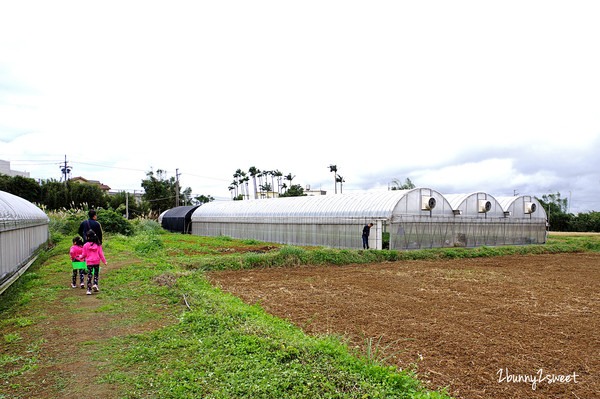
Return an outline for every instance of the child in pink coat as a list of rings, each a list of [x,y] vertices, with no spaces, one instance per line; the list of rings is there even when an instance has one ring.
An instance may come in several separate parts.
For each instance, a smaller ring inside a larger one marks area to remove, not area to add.
[[[83,282],[84,280],[84,275],[87,268],[86,264],[83,257],[83,241],[80,236],[73,237],[73,245],[70,249],[70,255],[72,262],[73,271],[72,276],[72,282],[71,287],[76,288],[77,277],[77,273],[79,269],[80,285],[82,289],[85,287]]]
[[[87,286],[87,295],[92,295],[92,289],[95,293],[99,291],[98,285],[99,269],[100,260],[106,265],[108,265],[103,253],[102,247],[99,243],[98,238],[94,232],[90,230],[86,235],[86,242],[83,247],[83,256],[87,264],[88,273]],[[93,287],[92,284],[92,274],[93,276]]]

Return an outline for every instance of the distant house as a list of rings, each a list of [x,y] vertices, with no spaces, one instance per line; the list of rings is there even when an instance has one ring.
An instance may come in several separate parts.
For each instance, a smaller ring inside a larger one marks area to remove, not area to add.
[[[108,194],[108,193],[111,188],[107,185],[103,184],[99,181],[95,180],[89,180],[79,176],[80,177],[71,178],[70,181],[80,183],[84,183],[96,186],[103,192]]]
[[[325,190],[319,189],[312,189],[311,191],[311,186],[307,184],[305,189],[304,190],[304,194],[307,196],[319,196],[326,195],[327,192]]]
[[[311,190],[310,185],[306,185],[306,187],[303,192],[305,196],[319,196],[326,195],[326,191],[321,189],[315,190]],[[279,193],[270,191],[259,191],[258,194],[258,198],[260,199],[273,198],[277,198],[279,197]]]

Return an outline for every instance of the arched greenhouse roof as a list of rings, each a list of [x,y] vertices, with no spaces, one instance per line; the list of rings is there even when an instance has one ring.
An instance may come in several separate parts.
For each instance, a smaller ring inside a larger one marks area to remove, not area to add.
[[[210,202],[197,209],[192,216],[192,221],[197,222],[233,218],[276,218],[280,217],[301,218],[356,218],[379,219],[390,219],[401,200],[412,194],[418,196],[422,190],[430,194],[436,193],[437,201],[443,201],[447,204],[437,204],[443,208],[451,209],[441,194],[429,189],[416,188],[411,190],[402,190],[317,196],[293,197],[242,201]],[[417,209],[404,209],[403,212],[418,214],[421,210],[419,201]]]
[[[25,220],[34,221],[41,221],[48,222],[48,217],[43,211],[32,203],[20,197],[0,190],[0,221],[4,222],[11,221],[21,221]]]
[[[199,207],[199,205],[194,205],[196,206],[181,206],[173,208],[168,210],[162,214],[163,220],[167,218],[184,218],[188,216],[192,216],[189,214],[194,212],[193,211]]]
[[[163,228],[172,232],[176,232],[187,233],[190,226],[191,221],[191,217],[193,213],[200,205],[193,206],[181,206],[173,208],[161,214],[161,216],[159,217],[161,225]]]
[[[444,196],[448,201],[454,211],[460,211],[463,216],[477,216],[488,215],[497,217],[501,217],[505,214],[503,208],[496,198],[489,194],[484,192],[472,192],[474,193],[462,194],[444,194]]]
[[[533,217],[546,219],[547,217],[546,213],[540,202],[533,196],[522,195],[518,196],[498,197],[497,199],[503,208],[505,212],[510,212],[510,217],[521,217],[528,215]],[[533,204],[535,205],[534,209],[527,209],[527,203]]]

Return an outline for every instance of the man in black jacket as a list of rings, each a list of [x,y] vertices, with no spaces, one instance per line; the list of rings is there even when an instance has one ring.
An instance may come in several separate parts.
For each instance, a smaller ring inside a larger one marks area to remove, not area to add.
[[[372,223],[368,223],[370,224],[364,226],[362,235],[363,243],[363,249],[369,249],[368,241],[370,232],[370,228],[374,225]]]
[[[94,231],[99,240],[99,244],[102,245],[102,231],[101,224],[97,220],[97,212],[91,209],[88,213],[89,219],[82,222],[80,226],[78,231],[79,235],[83,238],[84,244],[86,241],[86,236],[88,231],[90,230]]]

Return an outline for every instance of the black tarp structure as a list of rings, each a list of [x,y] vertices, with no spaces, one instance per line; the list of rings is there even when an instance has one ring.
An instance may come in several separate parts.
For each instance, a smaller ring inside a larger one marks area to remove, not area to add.
[[[193,213],[199,206],[181,206],[173,208],[165,212],[162,216],[162,220],[161,224],[164,229],[173,232],[187,234],[191,233],[191,217]]]

